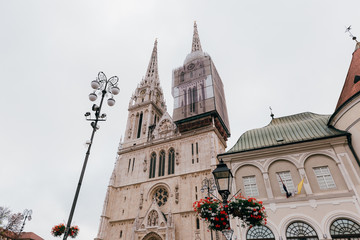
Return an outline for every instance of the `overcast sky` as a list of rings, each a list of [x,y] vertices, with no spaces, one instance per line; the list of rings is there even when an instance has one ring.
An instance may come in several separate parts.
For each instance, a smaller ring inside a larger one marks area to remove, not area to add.
[[[163,88],[169,112],[172,116],[173,103],[171,92],[172,70],[180,66],[191,49],[193,21],[197,21],[202,47],[213,59],[224,84],[232,135],[228,142],[228,149],[234,145],[241,134],[248,130],[265,126],[271,121],[269,107],[271,105],[276,118],[307,111],[322,114],[332,114],[345,79],[355,44],[345,32],[345,26],[353,25],[353,34],[360,36],[360,1],[311,0],[253,0],[249,1],[189,0],[127,0],[80,0],[76,1],[62,0],[0,0],[0,74],[1,78],[0,157],[0,206],[6,206],[17,212],[27,209],[33,209],[33,219],[25,225],[25,231],[32,231],[46,239],[55,239],[49,234],[53,225],[67,221],[86,150],[84,143],[90,138],[91,130],[90,123],[84,120],[84,113],[90,110],[92,103],[87,99],[91,90],[90,83],[101,70],[109,77],[116,75],[120,78],[120,93],[116,98],[116,106],[103,108],[108,117],[96,135],[72,224],[80,227],[79,240],[88,240],[96,237],[107,186],[115,161],[117,148],[126,126],[128,102],[132,93],[146,72],[155,38],[158,38],[158,56],[160,81]]]

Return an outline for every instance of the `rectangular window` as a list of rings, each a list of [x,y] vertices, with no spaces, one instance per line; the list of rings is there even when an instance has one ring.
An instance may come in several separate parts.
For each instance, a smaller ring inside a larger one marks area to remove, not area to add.
[[[133,158],[132,169],[133,172],[134,168],[135,158]]]
[[[256,182],[256,177],[254,176],[245,176],[247,177],[243,177],[243,181],[245,194],[247,196],[254,197],[259,195],[259,194]]]
[[[196,142],[196,154],[198,154],[198,142]]]
[[[317,167],[313,168],[315,174],[319,185],[320,189],[329,189],[336,188],[336,186],[329,169],[327,166],[322,166],[324,167]]]
[[[294,191],[295,189],[295,188],[291,175],[290,171],[286,171],[284,172],[278,172],[276,175],[278,182],[280,187],[281,193],[285,193],[282,182],[284,183],[289,193]]]
[[[131,159],[129,159],[128,169],[128,173],[130,168],[131,163]]]
[[[194,155],[194,144],[192,142],[191,147],[192,151],[192,155]]]

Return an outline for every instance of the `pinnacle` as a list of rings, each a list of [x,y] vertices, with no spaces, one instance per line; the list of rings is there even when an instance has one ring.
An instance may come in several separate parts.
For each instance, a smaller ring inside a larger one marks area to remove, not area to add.
[[[157,39],[155,39],[154,45],[151,57],[147,70],[145,77],[145,79],[149,81],[150,82],[158,81],[159,80],[158,75],[158,69],[157,52]]]
[[[202,51],[199,35],[198,33],[196,21],[194,21],[194,29],[193,36],[192,47],[192,51],[190,52],[201,51]]]

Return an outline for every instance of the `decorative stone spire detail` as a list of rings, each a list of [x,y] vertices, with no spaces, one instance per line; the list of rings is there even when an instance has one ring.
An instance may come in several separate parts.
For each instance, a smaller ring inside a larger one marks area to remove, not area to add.
[[[192,51],[190,52],[201,51],[202,51],[199,35],[198,33],[196,21],[194,21],[194,29],[193,36],[192,47]]]
[[[158,70],[157,50],[157,39],[155,39],[155,41],[151,57],[147,70],[145,77],[146,80],[151,83],[153,82],[157,82],[159,81]]]

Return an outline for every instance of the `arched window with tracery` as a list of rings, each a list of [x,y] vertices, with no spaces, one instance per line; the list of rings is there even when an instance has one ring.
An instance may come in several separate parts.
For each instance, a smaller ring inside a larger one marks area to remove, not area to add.
[[[304,222],[300,221],[297,221],[292,223],[287,227],[286,232],[286,237],[287,239],[298,240],[318,240],[318,238],[317,234],[313,228],[308,224]]]
[[[137,134],[137,138],[140,138],[142,125],[143,115],[143,114],[141,111],[139,118],[138,125]]]
[[[188,96],[189,100],[188,98],[188,103],[190,106],[189,105],[190,109],[190,112],[193,112],[193,108],[191,107],[193,107],[192,102],[193,104],[193,99],[192,88],[190,88],[192,87],[188,88]]]
[[[161,177],[159,176],[164,176],[165,162],[165,151],[163,150],[161,150],[159,156],[159,171],[158,176]]]
[[[246,237],[247,240],[274,240],[275,238],[274,234],[273,233],[268,227],[264,226],[254,226],[248,230]]]
[[[173,148],[170,148],[168,156],[168,172],[169,176],[170,174],[174,174],[175,157],[175,152]]]
[[[357,223],[351,220],[343,218],[339,219],[337,219],[331,224],[330,229],[330,234],[332,239],[340,239],[355,240],[359,240],[360,238],[360,225]]]
[[[149,178],[153,178],[155,177],[156,161],[156,153],[154,152],[151,154],[150,163]]]
[[[195,85],[193,88],[193,104],[192,102],[193,107],[192,108],[193,112],[195,112],[196,106],[196,102],[198,101],[197,98],[197,89]]]

